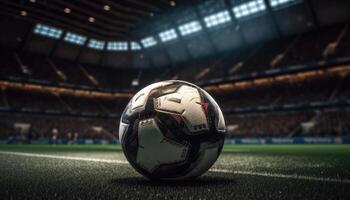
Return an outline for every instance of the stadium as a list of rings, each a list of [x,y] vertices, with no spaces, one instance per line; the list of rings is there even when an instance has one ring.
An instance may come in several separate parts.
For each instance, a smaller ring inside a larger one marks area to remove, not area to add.
[[[120,1],[102,0],[98,1],[90,0],[0,0],[0,198],[6,199],[350,199],[350,2],[346,0],[127,0]],[[211,95],[221,108],[226,124],[224,146],[221,154],[213,166],[203,175],[194,180],[176,181],[150,181],[135,171],[124,156],[119,136],[119,122],[125,108],[136,93],[150,84],[166,80],[183,80],[199,86]]]

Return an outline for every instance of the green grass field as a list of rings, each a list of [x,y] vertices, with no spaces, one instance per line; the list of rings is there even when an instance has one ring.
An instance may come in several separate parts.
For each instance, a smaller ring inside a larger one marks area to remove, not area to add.
[[[289,154],[316,155],[339,155],[350,156],[350,145],[342,144],[344,145],[334,144],[302,144],[280,145],[256,145],[252,144],[246,145],[238,144],[236,145],[225,145],[223,149],[223,153],[240,153],[263,154]],[[19,151],[38,151],[51,152],[55,151],[60,152],[70,152],[68,151],[77,152],[91,152],[107,152],[120,151],[122,150],[120,145],[100,145],[96,144],[74,145],[48,145],[19,144],[15,145],[0,145],[0,150]]]
[[[42,199],[53,198],[62,199],[73,198],[77,199],[82,198],[104,199],[108,198],[119,199],[235,199],[269,199],[273,198],[294,199],[350,199],[350,145],[225,145],[221,155],[213,167],[203,176],[192,181],[178,182],[152,182],[145,179],[132,169],[126,161],[119,145],[23,145],[0,145],[0,196],[5,199],[16,199],[37,198]]]

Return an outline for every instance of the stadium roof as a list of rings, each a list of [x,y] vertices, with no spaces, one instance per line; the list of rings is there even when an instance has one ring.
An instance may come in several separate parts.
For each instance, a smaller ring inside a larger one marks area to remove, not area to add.
[[[312,31],[317,31],[324,27],[350,20],[350,3],[346,0],[207,0],[124,0],[117,1],[105,0],[96,1],[88,0],[2,0],[0,4],[0,37],[0,45],[18,51],[30,52],[82,63],[108,66],[118,68],[157,68],[177,66],[187,62],[232,51],[240,52],[246,48],[251,48],[267,42],[274,41]]]
[[[43,23],[55,25],[61,28],[78,32],[92,37],[96,37],[120,39],[128,39],[128,33],[142,21],[156,16],[157,15],[175,7],[180,4],[186,1],[182,0],[173,1],[163,0],[124,0],[120,1],[104,0],[99,1],[93,0],[49,0],[2,0],[0,3],[0,15],[22,16],[26,16],[26,19],[35,23]]]

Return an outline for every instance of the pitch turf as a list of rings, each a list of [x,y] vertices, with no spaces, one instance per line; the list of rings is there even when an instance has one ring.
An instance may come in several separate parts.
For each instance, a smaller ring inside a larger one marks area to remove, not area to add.
[[[61,199],[150,199],[284,199],[350,199],[350,145],[226,145],[222,154],[212,169],[203,176],[195,180],[179,182],[152,182],[143,178],[128,165],[118,145],[0,145],[0,199],[46,199],[50,198]]]

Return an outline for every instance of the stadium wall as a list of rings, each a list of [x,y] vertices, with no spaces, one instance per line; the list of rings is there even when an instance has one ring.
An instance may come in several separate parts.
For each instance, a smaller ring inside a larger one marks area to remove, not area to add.
[[[271,137],[249,138],[225,138],[225,144],[350,144],[350,135],[346,135],[339,137],[282,137],[284,138],[276,137]],[[55,141],[51,139],[46,138],[37,140],[23,141],[18,140],[14,138],[10,138],[6,140],[0,140],[0,144],[16,144],[20,143],[35,144],[74,144],[65,139],[59,139]],[[90,139],[79,139],[73,143],[76,144],[119,144],[119,141],[111,139],[112,140]]]
[[[346,136],[338,137],[291,137],[279,138],[273,137],[253,138],[237,138],[227,139],[225,140],[225,144],[350,144],[350,135],[344,135]]]

